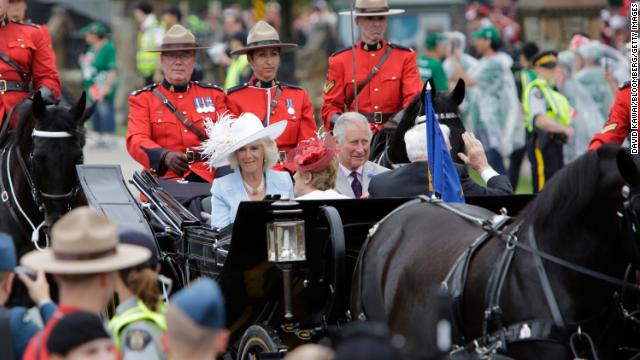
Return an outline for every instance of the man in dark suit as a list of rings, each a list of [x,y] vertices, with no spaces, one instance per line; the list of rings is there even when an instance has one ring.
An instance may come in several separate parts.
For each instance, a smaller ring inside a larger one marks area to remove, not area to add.
[[[411,197],[423,194],[428,194],[426,132],[424,123],[414,127],[405,133],[405,139],[407,154],[411,162],[394,170],[380,174],[371,179],[369,186],[370,197]],[[467,166],[475,170],[481,175],[487,186],[483,187],[470,178],[466,166],[455,163],[462,186],[464,196],[503,195],[513,194],[513,190],[508,177],[499,174],[489,166],[482,144],[469,132],[465,132],[462,136],[467,152],[458,154]],[[445,139],[448,140],[448,127],[441,125]]]

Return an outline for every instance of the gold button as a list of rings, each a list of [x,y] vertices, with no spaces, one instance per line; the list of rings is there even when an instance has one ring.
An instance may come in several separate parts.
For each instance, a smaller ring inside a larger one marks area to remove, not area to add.
[[[157,122],[160,122],[158,123],[162,122],[162,119],[158,119]]]
[[[188,113],[185,111],[184,111],[181,113],[185,115]]]
[[[187,131],[187,129],[182,130],[186,133]]]
[[[377,110],[378,110],[379,107],[378,106],[374,106],[374,109]]]
[[[295,116],[293,116],[292,119],[295,120],[298,118]]]
[[[373,53],[370,55],[373,57],[375,57],[375,54]]]
[[[378,88],[374,88],[374,91],[377,92],[380,90]]]
[[[392,80],[396,80],[396,76],[392,76]]]
[[[181,95],[179,95],[178,98],[181,99],[184,97]]]
[[[25,45],[23,44],[20,45],[21,48],[25,48]]]

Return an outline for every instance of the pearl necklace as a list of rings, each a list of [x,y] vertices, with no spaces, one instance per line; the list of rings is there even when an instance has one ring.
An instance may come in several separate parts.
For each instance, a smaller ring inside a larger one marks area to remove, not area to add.
[[[243,178],[243,183],[246,190],[248,192],[252,195],[255,196],[265,191],[265,180],[263,175],[260,185],[256,188],[251,187]]]

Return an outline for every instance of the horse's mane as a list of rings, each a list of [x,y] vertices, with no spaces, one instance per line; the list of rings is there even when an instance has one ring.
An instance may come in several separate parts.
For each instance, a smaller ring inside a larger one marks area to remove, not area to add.
[[[544,188],[521,213],[521,217],[527,221],[534,221],[538,224],[562,226],[567,226],[566,218],[573,218],[586,208],[598,191],[598,186],[600,179],[599,168],[600,152],[589,151],[557,172]],[[557,215],[562,213],[562,219]]]

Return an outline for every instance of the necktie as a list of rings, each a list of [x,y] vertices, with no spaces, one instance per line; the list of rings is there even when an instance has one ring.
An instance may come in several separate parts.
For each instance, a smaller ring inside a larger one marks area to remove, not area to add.
[[[355,195],[356,199],[360,198],[362,194],[362,185],[358,178],[358,175],[356,171],[354,171],[350,174],[353,179],[351,183],[351,187]]]

